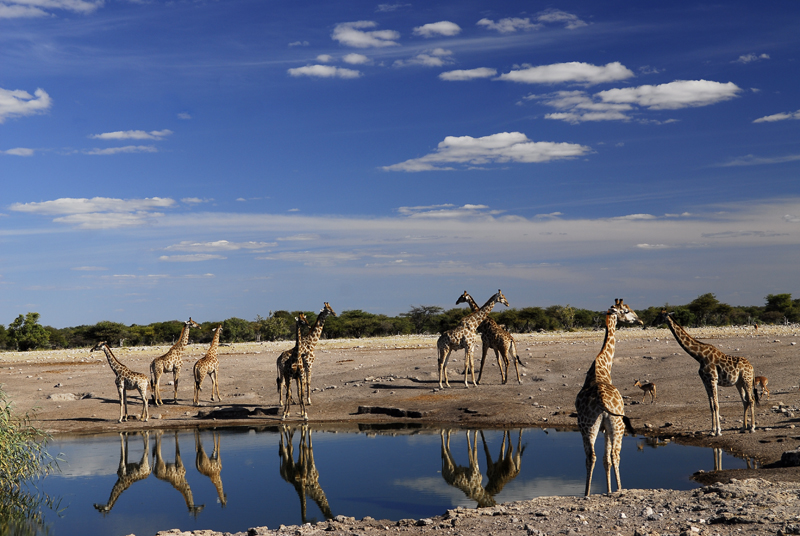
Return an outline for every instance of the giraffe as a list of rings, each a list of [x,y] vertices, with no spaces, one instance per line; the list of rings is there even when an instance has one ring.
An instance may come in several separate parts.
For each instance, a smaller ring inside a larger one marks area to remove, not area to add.
[[[488,350],[492,349],[496,356],[501,373],[502,383],[506,384],[508,380],[509,360],[509,355],[514,356],[514,361],[518,382],[521,383],[519,367],[522,363],[517,353],[515,342],[511,334],[496,323],[492,317],[488,316],[478,327],[477,332],[481,334],[482,346],[482,359],[477,383],[480,384],[485,361]],[[479,306],[465,290],[461,297],[457,300],[456,305],[467,302],[473,311],[479,310]],[[501,363],[501,356],[504,362]]]
[[[149,431],[139,432],[142,436],[144,444],[142,457],[138,463],[128,463],[128,433],[120,432],[120,460],[117,473],[118,478],[112,489],[108,502],[104,505],[95,503],[94,507],[105,516],[111,510],[122,493],[130,487],[133,483],[146,478],[151,474],[152,470],[149,461],[149,455],[148,451],[149,443]]]
[[[511,436],[511,431],[506,429],[503,433],[503,438],[499,456],[497,460],[493,462],[483,431],[480,432],[486,458],[487,466],[487,477],[488,481],[485,487],[486,491],[493,497],[500,493],[506,484],[518,476],[521,469],[521,458],[526,446],[521,445],[522,429],[520,429],[515,454]]]
[[[197,471],[210,479],[216,489],[221,506],[224,508],[227,503],[227,495],[224,493],[222,481],[220,475],[222,467],[221,456],[221,441],[220,434],[216,430],[212,431],[213,449],[211,456],[209,457],[204,450],[199,429],[195,429],[196,465]]]
[[[280,475],[285,481],[293,485],[300,499],[301,505],[301,518],[303,524],[307,523],[307,505],[306,496],[311,497],[315,502],[326,519],[331,519],[333,515],[326,496],[319,483],[319,474],[316,468],[313,456],[313,447],[311,439],[311,432],[308,426],[304,424],[301,431],[301,437],[299,446],[300,452],[298,462],[294,461],[293,440],[295,429],[282,425],[279,447],[279,456],[281,460]]]
[[[204,357],[200,358],[194,365],[193,369],[194,385],[194,405],[199,406],[199,397],[202,384],[206,375],[210,375],[212,383],[211,400],[213,403],[215,389],[217,396],[217,400],[221,401],[218,385],[218,371],[219,367],[218,352],[219,339],[222,331],[222,323],[214,330],[215,332],[211,344]]]
[[[496,501],[482,485],[482,476],[478,460],[477,449],[477,433],[473,433],[474,441],[470,442],[470,431],[466,431],[468,455],[468,467],[457,465],[450,449],[450,438],[451,430],[447,430],[445,439],[445,430],[440,431],[442,445],[441,449],[442,465],[441,475],[448,484],[459,489],[471,499],[476,501],[479,507],[490,507],[496,505]]]
[[[174,401],[177,405],[177,397],[178,383],[182,361],[182,357],[189,338],[189,332],[192,327],[201,327],[190,317],[188,321],[184,323],[180,336],[177,342],[163,355],[154,359],[151,363],[150,367],[151,375],[151,386],[153,390],[153,400],[155,405],[162,405],[163,403],[160,394],[159,384],[161,376],[166,372],[173,371],[174,397]]]
[[[328,302],[324,302],[324,305],[317,317],[315,324],[304,338],[302,338],[301,344],[300,355],[302,356],[305,373],[306,404],[311,406],[310,389],[311,375],[312,369],[315,359],[314,353],[316,345],[320,339],[327,316],[337,316],[331,307]],[[291,403],[291,393],[289,399]]]
[[[705,387],[709,402],[712,418],[712,425],[711,436],[720,436],[722,432],[720,422],[718,396],[718,386],[729,387],[735,385],[738,391],[744,407],[742,432],[748,431],[748,409],[751,417],[749,431],[754,433],[756,426],[754,412],[754,405],[759,403],[759,396],[754,387],[754,369],[746,358],[727,355],[712,345],[698,341],[692,337],[675,320],[672,313],[668,313],[664,308],[652,323],[659,326],[665,322],[681,347],[700,364],[698,373]]]
[[[616,299],[614,305],[608,309],[606,317],[606,330],[604,343],[600,352],[587,372],[584,384],[576,398],[575,404],[578,416],[578,425],[582,436],[586,459],[586,478],[585,495],[590,496],[592,475],[596,459],[594,443],[600,430],[604,430],[605,442],[604,464],[608,494],[611,493],[611,469],[613,465],[618,491],[622,489],[619,470],[621,444],[625,429],[634,434],[630,420],[624,416],[624,403],[621,394],[612,384],[610,373],[615,350],[615,333],[617,323],[642,324],[635,312],[621,299]]]
[[[143,400],[143,410],[139,420],[146,422],[149,417],[147,390],[149,381],[146,375],[133,371],[120,362],[116,359],[106,341],[100,341],[89,351],[91,352],[102,349],[106,355],[109,365],[116,375],[115,384],[119,393],[120,407],[120,417],[118,422],[121,423],[128,420],[127,399],[127,391],[134,389],[138,390]]]
[[[499,289],[482,307],[462,319],[456,327],[443,333],[437,341],[439,378],[439,385],[441,390],[443,377],[447,387],[450,387],[447,377],[446,365],[452,351],[463,348],[465,352],[465,371],[464,376],[465,386],[469,388],[468,373],[471,372],[473,385],[477,385],[474,374],[473,349],[478,339],[477,328],[487,317],[497,301],[509,307],[508,301]]]
[[[171,484],[174,488],[180,492],[186,503],[188,511],[196,517],[204,508],[205,505],[195,505],[193,499],[192,491],[186,479],[186,469],[182,462],[180,454],[178,438],[178,432],[174,431],[175,439],[175,463],[165,463],[161,454],[161,438],[163,431],[158,429],[155,436],[155,444],[153,448],[154,467],[153,471],[156,477]]]
[[[765,376],[756,376],[754,379],[754,389],[760,385],[762,390],[760,396],[763,397],[765,393],[768,401],[770,397],[770,392],[767,386],[769,379]]]
[[[282,420],[286,419],[289,413],[291,390],[291,380],[295,379],[297,386],[301,409],[301,414],[304,420],[308,420],[303,392],[304,385],[306,380],[305,375],[305,368],[300,354],[302,326],[308,327],[308,323],[303,313],[299,313],[295,319],[296,323],[296,340],[295,347],[282,353],[277,360],[279,371],[277,380],[279,393],[279,397],[285,385],[286,391]]]
[[[642,401],[643,404],[648,393],[650,394],[651,400],[651,404],[655,402],[657,389],[656,388],[656,384],[651,382],[643,381],[636,379],[633,386],[639,387],[643,392],[643,396]]]

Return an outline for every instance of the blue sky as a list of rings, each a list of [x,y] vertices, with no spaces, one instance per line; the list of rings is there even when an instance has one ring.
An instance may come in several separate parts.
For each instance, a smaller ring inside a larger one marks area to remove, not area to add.
[[[327,300],[339,312],[350,309],[395,315],[419,304],[451,307],[465,288],[482,302],[501,287],[513,307],[565,305],[601,310],[621,296],[634,307],[687,303],[706,291],[733,305],[762,305],[767,293],[796,293],[800,255],[800,96],[798,91],[800,4],[794,1],[702,3],[460,1],[420,3],[220,1],[0,0],[0,324],[28,311],[39,311],[43,323],[60,327],[110,320],[130,324],[192,317],[199,321],[265,316],[272,310],[316,310]]]

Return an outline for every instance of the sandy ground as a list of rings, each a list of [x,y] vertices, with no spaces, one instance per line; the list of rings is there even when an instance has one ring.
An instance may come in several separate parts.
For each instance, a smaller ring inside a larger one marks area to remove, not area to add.
[[[450,388],[439,389],[435,343],[437,337],[409,336],[382,338],[320,341],[312,379],[312,404],[308,409],[310,422],[323,427],[374,423],[405,422],[468,428],[539,426],[575,428],[574,400],[588,369],[602,346],[603,331],[515,335],[521,360],[521,383],[517,383],[513,365],[508,384],[501,385],[499,368],[492,352],[487,356],[481,386],[465,388],[463,378],[463,350],[449,362]],[[800,480],[799,469],[780,467],[781,454],[800,447],[800,393],[796,371],[800,326],[762,326],[756,331],[752,327],[692,329],[689,333],[729,354],[748,357],[758,375],[768,376],[771,396],[756,409],[757,432],[739,434],[744,410],[735,387],[719,389],[723,436],[709,437],[711,421],[707,397],[697,372],[699,364],[684,352],[667,329],[619,329],[612,377],[626,400],[625,411],[639,433],[672,441],[720,448],[751,461],[754,470],[720,471],[698,476],[705,483],[756,478],[791,487]],[[119,405],[113,374],[102,353],[78,350],[0,354],[0,383],[19,412],[35,410],[34,423],[56,435],[177,427],[268,424],[280,422],[276,384],[276,356],[293,344],[285,342],[235,345],[220,347],[222,403],[210,403],[211,383],[206,378],[199,408],[193,406],[192,363],[203,355],[207,346],[192,345],[185,356],[176,405],[172,401],[171,374],[161,379],[161,392],[166,404],[158,407],[150,404],[150,421],[118,423]],[[114,349],[116,356],[133,370],[148,374],[150,361],[168,347]],[[632,385],[637,378],[657,384],[657,401],[641,403],[643,392]],[[142,412],[139,395],[131,396],[130,414]],[[603,477],[600,460],[594,478]],[[476,349],[476,367],[480,366],[480,349]],[[295,405],[289,419],[299,419]],[[571,503],[585,499],[561,498]]]

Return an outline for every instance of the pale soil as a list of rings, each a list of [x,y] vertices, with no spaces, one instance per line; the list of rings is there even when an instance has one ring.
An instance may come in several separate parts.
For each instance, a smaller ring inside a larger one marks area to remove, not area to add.
[[[437,336],[320,341],[313,371],[310,421],[317,426],[344,428],[398,421],[469,428],[537,426],[575,428],[574,399],[603,340],[603,331],[514,335],[522,362],[522,383],[518,385],[512,364],[509,383],[502,386],[496,360],[488,355],[481,386],[464,388],[462,352],[453,356],[448,367],[451,387],[439,390],[435,345]],[[800,393],[795,372],[800,327],[761,326],[757,332],[752,327],[693,329],[689,333],[729,354],[748,357],[758,375],[767,375],[772,398],[756,409],[757,432],[741,434],[742,405],[735,387],[719,389],[723,436],[708,438],[711,422],[707,396],[697,373],[698,364],[680,348],[667,329],[619,329],[612,378],[626,399],[626,413],[640,433],[690,444],[717,447],[750,460],[759,469],[708,473],[697,478],[704,483],[750,478],[762,479],[758,485],[744,485],[742,509],[731,513],[732,517],[767,515],[749,508],[759,500],[751,489],[762,489],[771,499],[800,496],[800,470],[778,466],[782,453],[800,447]],[[35,424],[57,435],[183,426],[260,425],[279,423],[275,359],[291,342],[234,345],[220,348],[222,404],[210,404],[211,380],[205,379],[200,408],[192,406],[191,364],[205,353],[206,346],[192,345],[185,357],[179,384],[178,405],[172,403],[171,373],[161,379],[161,390],[166,406],[150,406],[150,422],[117,423],[119,406],[113,375],[102,353],[80,350],[0,354],[0,382],[19,412],[36,409]],[[713,510],[721,488],[707,492],[635,491],[589,499],[569,497],[546,498],[497,508],[506,510],[495,516],[461,512],[423,524],[389,525],[392,530],[410,531],[445,530],[465,534],[527,530],[529,534],[565,531],[631,534],[643,524],[677,534],[692,525],[703,533],[774,534],[800,514],[794,506],[770,511],[775,520],[766,524],[707,524],[712,512],[691,509],[700,506]],[[168,348],[114,349],[118,359],[134,370],[148,374],[150,361]],[[660,520],[676,518],[674,525],[660,525],[632,511],[625,521],[614,522],[596,517],[616,508],[636,508],[648,503]],[[352,532],[384,529],[380,522],[352,522],[343,518],[342,523],[302,529]],[[633,385],[635,379],[645,379],[657,384],[657,403],[641,403],[642,392]],[[142,412],[138,393],[128,409],[133,415]],[[602,478],[602,466],[599,462],[594,478]],[[299,418],[294,405],[291,418]]]

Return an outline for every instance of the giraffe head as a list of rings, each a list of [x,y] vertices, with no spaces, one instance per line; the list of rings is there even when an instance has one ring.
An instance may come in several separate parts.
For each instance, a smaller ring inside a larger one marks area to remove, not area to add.
[[[462,303],[468,303],[471,298],[471,296],[467,293],[466,289],[461,296],[460,296],[456,302],[456,306]]]
[[[666,308],[662,308],[661,310],[654,320],[649,324],[652,326],[659,326],[667,323],[667,320],[672,314],[667,312]]]
[[[189,320],[184,323],[187,327],[192,328],[199,328],[200,326],[197,322],[193,321],[191,317],[190,316]]]
[[[615,304],[608,309],[608,314],[615,314],[618,323],[643,325],[644,324],[638,317],[634,311],[626,304],[624,304],[623,299],[615,299]]]
[[[324,302],[324,307],[320,310],[320,314],[325,313],[327,314],[325,315],[337,316],[336,314],[328,302]]]
[[[309,327],[309,325],[304,313],[300,312],[302,313],[298,313],[298,316],[294,318],[298,327],[301,326]]]
[[[90,351],[90,352],[102,350],[104,346],[107,346],[107,342],[105,341],[101,341],[97,343],[96,344]]]
[[[503,294],[501,290],[498,290],[498,292],[495,296],[495,301],[503,304],[508,307],[510,306],[509,303]]]

